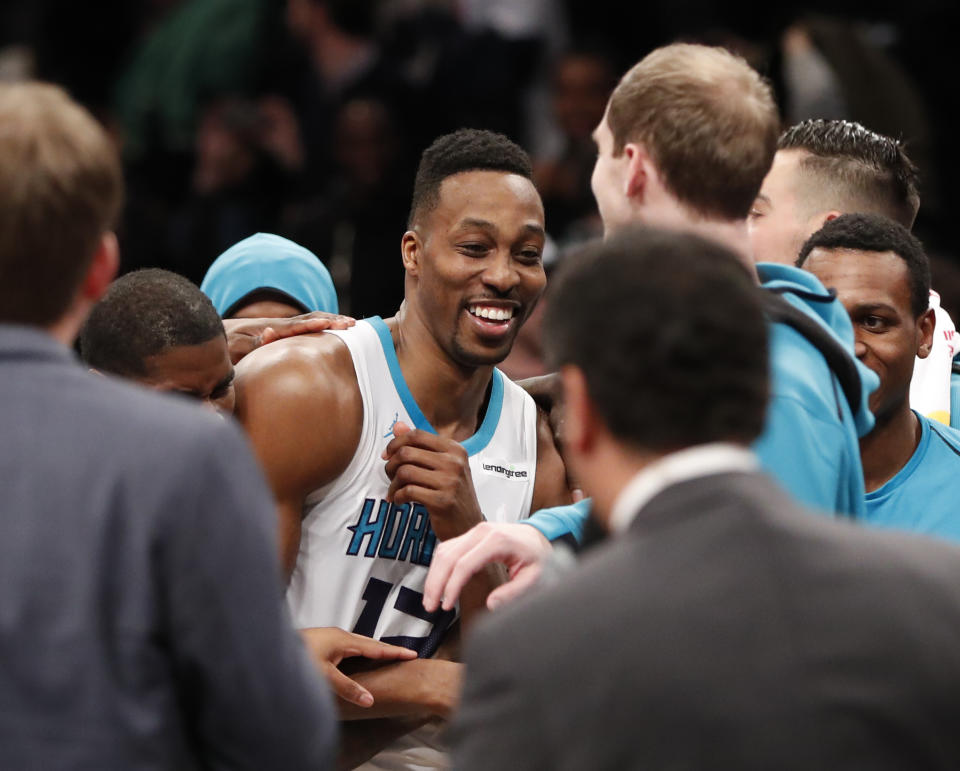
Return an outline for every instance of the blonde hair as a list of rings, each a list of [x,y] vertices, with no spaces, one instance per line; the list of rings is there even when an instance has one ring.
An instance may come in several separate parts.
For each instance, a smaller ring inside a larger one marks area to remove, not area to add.
[[[745,218],[771,165],[779,133],[779,120],[769,84],[741,58],[723,49],[690,44],[674,44],[654,50],[625,74],[611,96],[606,117],[614,140],[614,155],[620,155],[628,142],[644,143],[667,187],[682,202],[701,215],[729,220]]]
[[[120,212],[123,195],[122,171],[116,150],[100,124],[59,87],[40,83],[0,84],[0,321],[37,325],[50,325],[65,313],[104,234],[114,228]]]

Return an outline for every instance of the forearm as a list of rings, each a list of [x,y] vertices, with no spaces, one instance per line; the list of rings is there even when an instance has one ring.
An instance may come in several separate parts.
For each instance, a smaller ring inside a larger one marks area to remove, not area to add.
[[[457,702],[462,678],[462,664],[436,659],[418,659],[410,661],[395,663],[374,670],[350,675],[354,680],[368,690],[374,696],[374,704],[366,709],[340,700],[338,704],[341,720],[358,720],[389,717],[402,717],[427,718],[437,716],[446,718]]]
[[[337,761],[337,768],[343,770],[352,769],[369,760],[400,737],[418,728],[431,719],[427,717],[405,717],[403,718],[384,718],[362,721],[345,721],[340,724],[340,744]]]

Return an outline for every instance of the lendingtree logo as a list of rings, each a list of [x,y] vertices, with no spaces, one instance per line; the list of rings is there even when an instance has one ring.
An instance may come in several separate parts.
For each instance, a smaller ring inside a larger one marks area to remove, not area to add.
[[[508,479],[526,479],[529,473],[523,469],[518,469],[512,465],[502,465],[495,463],[488,464],[483,462],[482,467],[484,471],[495,474],[504,476]]]

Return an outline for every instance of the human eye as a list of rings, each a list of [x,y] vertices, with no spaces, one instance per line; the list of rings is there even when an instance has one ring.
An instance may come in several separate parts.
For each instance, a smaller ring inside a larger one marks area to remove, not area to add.
[[[542,257],[542,249],[534,246],[526,246],[521,249],[518,254],[519,258],[526,262],[534,263],[540,261]]]
[[[863,317],[860,322],[862,327],[872,332],[881,332],[886,330],[888,326],[887,320],[880,316],[871,314]]]
[[[457,245],[457,249],[468,256],[477,258],[485,256],[489,252],[490,248],[486,243],[470,241],[468,242],[463,242]]]

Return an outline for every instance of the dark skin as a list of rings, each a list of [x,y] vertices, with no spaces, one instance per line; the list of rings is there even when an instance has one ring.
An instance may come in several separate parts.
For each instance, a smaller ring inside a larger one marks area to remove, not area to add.
[[[397,316],[387,320],[403,376],[435,433],[402,430],[388,447],[385,463],[392,482],[389,494],[397,503],[414,499],[427,505],[433,529],[440,540],[465,532],[483,519],[460,442],[475,434],[486,408],[494,365],[505,357],[521,324],[531,312],[545,285],[541,256],[544,240],[542,203],[528,179],[499,172],[480,171],[457,174],[442,183],[438,205],[419,216],[415,228],[404,235],[401,250],[407,276],[405,302]],[[358,445],[363,417],[362,402],[350,354],[345,345],[335,336],[305,335],[274,343],[250,354],[238,368],[236,414],[247,430],[273,490],[278,509],[281,556],[288,576],[298,552],[304,498],[311,492],[331,482],[346,469]],[[446,715],[459,691],[460,665],[434,658],[391,664],[354,678],[372,693],[376,704],[362,718]],[[538,456],[532,509],[570,502],[563,466],[544,415],[538,425]],[[487,593],[505,578],[496,568],[474,578],[460,608],[464,626],[483,609]],[[344,719],[358,717],[357,711],[345,710]]]
[[[866,491],[872,492],[891,479],[911,458],[920,440],[921,427],[909,404],[909,389],[916,357],[925,358],[931,350],[935,322],[934,311],[927,309],[916,317],[912,311],[908,268],[904,260],[892,252],[871,252],[848,249],[816,249],[812,250],[802,267],[817,276],[825,286],[836,290],[838,298],[848,312],[854,327],[855,352],[859,359],[880,377],[880,387],[870,397],[870,408],[876,419],[876,426],[860,443]]]

